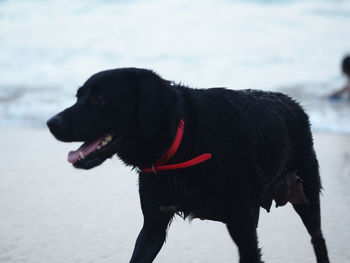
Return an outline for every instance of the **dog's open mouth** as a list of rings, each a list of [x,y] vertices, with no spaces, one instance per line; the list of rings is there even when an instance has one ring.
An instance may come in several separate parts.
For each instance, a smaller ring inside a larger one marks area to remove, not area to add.
[[[113,146],[115,146],[118,140],[118,136],[114,134],[107,134],[102,137],[97,139],[93,141],[86,142],[80,147],[77,150],[68,152],[68,162],[72,163],[75,167],[88,169],[100,164],[106,159],[110,157],[114,154],[113,150]]]

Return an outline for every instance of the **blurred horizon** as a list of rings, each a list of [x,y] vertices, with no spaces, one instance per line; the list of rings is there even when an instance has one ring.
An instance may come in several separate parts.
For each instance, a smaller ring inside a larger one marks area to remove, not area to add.
[[[270,1],[229,1],[225,0],[185,1],[138,0],[128,1],[60,1],[56,0],[40,1],[25,1],[0,1],[0,47],[2,51],[0,55],[0,127],[43,126],[46,119],[74,102],[76,89],[85,82],[87,78],[96,72],[111,68],[132,66],[152,69],[164,78],[196,88],[222,86],[232,89],[250,88],[285,92],[300,101],[310,116],[314,130],[350,133],[350,107],[347,101],[332,102],[324,101],[320,97],[342,87],[345,83],[345,77],[341,75],[340,64],[343,57],[350,52],[348,29],[350,22],[350,1],[294,1],[290,0]]]

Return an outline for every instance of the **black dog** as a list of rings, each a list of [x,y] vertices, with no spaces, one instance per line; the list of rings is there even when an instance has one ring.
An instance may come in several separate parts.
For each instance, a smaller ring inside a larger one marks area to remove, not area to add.
[[[175,214],[187,217],[214,220],[225,223],[232,238],[239,248],[240,262],[261,262],[256,231],[260,206],[269,210],[273,199],[278,206],[290,201],[303,221],[310,235],[318,262],[329,262],[320,224],[320,207],[319,196],[321,185],[308,117],[297,103],[285,95],[279,93],[250,90],[233,91],[222,88],[202,89],[192,89],[166,81],[150,70],[126,68],[100,72],[92,76],[78,91],[76,104],[53,117],[47,123],[51,131],[57,139],[65,142],[80,141],[86,142],[76,151],[70,152],[68,159],[76,168],[91,169],[116,154],[128,165],[139,169],[139,190],[144,221],[143,227],[137,239],[131,262],[152,262],[161,248],[165,240],[167,228]]]

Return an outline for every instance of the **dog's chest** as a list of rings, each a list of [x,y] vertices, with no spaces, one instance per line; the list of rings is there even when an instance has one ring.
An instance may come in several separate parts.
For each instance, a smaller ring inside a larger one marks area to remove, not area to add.
[[[208,219],[221,221],[222,216],[222,203],[219,196],[214,197],[208,194],[208,189],[200,183],[184,178],[177,176],[165,175],[161,177],[159,175],[155,176],[151,175],[149,177],[143,176],[140,177],[140,191],[148,196],[153,204],[158,209],[163,212],[171,212],[180,214],[185,217],[194,218]]]

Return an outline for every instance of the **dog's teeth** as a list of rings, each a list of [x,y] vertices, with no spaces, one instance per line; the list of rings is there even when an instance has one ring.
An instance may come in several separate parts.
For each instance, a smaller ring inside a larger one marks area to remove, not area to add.
[[[108,142],[112,140],[112,136],[109,134],[103,139],[107,141],[108,141]]]
[[[102,141],[101,145],[103,146],[107,145],[108,142],[106,141]]]
[[[79,155],[81,159],[84,159],[85,157],[83,153],[81,152],[79,152]]]

